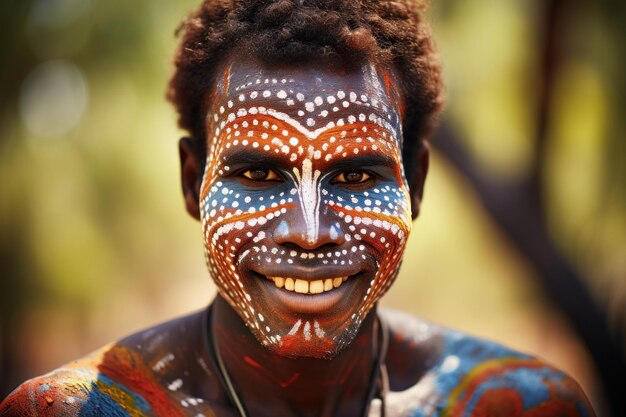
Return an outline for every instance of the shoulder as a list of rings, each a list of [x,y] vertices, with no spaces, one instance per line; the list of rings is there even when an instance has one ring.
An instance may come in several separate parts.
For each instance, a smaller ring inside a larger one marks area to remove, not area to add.
[[[0,415],[9,417],[36,416],[64,416],[97,415],[96,409],[100,411],[100,415],[115,416],[126,416],[127,414],[120,404],[110,396],[105,394],[102,389],[106,392],[99,379],[95,369],[83,368],[76,369],[63,367],[45,375],[34,378],[23,383],[6,398],[0,405]]]
[[[197,414],[207,410],[203,399],[189,392],[196,390],[190,382],[183,387],[183,377],[189,382],[199,378],[196,374],[209,372],[205,351],[203,327],[203,313],[197,313],[167,322],[132,335],[98,350],[51,372],[25,382],[9,395],[0,405],[0,416],[64,416],[93,415],[116,416],[157,415],[180,416],[193,412]]]
[[[426,362],[414,384],[394,387],[392,382],[389,401],[392,415],[405,415],[394,411],[392,406],[403,404],[404,410],[409,403],[414,416],[442,415],[447,416],[534,416],[595,416],[593,411],[579,385],[570,377],[560,370],[537,358],[510,349],[498,344],[441,327],[404,313],[385,312],[384,316],[390,327],[394,349],[390,348],[390,353],[401,351],[406,355],[414,355],[418,362]],[[392,368],[389,378],[393,380]],[[397,345],[405,346],[398,350]]]

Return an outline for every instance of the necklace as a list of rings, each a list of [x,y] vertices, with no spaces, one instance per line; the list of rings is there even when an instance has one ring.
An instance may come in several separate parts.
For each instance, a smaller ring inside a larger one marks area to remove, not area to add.
[[[378,399],[380,403],[380,417],[385,417],[385,397],[388,390],[388,376],[385,361],[389,342],[388,337],[388,330],[385,321],[377,314],[375,328],[377,336],[374,340],[373,348],[376,359],[375,364],[370,380],[367,399],[364,408],[363,417],[369,417],[370,412],[370,408],[374,399]],[[209,308],[208,319],[211,358],[218,370],[218,376],[223,387],[232,403],[238,411],[240,417],[249,417],[238,394],[233,385],[225,366],[213,331],[212,318],[212,304]]]

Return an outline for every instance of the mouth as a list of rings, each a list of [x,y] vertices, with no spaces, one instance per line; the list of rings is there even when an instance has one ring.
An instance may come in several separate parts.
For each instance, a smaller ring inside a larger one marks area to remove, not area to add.
[[[265,295],[263,298],[269,302],[276,308],[287,314],[308,314],[312,315],[327,314],[343,309],[344,304],[348,305],[354,301],[353,296],[361,281],[362,272],[352,275],[338,274],[334,276],[314,279],[306,279],[274,275],[265,275],[257,273],[252,273],[257,276],[260,288]]]
[[[314,295],[332,291],[342,286],[342,284],[348,280],[348,276],[321,279],[312,281],[302,279],[287,277],[273,277],[267,276],[266,279],[273,282],[276,287],[282,289],[300,294],[307,294]]]

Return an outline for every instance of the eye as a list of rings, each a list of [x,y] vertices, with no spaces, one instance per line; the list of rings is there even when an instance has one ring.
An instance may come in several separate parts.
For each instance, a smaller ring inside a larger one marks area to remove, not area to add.
[[[264,168],[254,168],[243,171],[241,175],[246,178],[255,181],[268,181],[277,180],[280,178],[276,172],[270,169]]]
[[[333,182],[338,183],[354,184],[358,184],[363,183],[371,179],[371,175],[370,175],[364,171],[360,170],[354,170],[350,171],[345,171],[336,176],[333,180]]]

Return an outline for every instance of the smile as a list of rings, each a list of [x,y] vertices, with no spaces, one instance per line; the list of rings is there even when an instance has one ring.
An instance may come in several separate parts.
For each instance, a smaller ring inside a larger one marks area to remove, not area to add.
[[[311,295],[324,293],[340,287],[348,278],[347,276],[341,277],[323,279],[311,281],[288,277],[269,277],[268,275],[267,279],[274,282],[275,286],[279,288],[283,288],[288,291],[295,292],[301,294],[311,294]]]
[[[300,319],[302,314],[312,315],[319,319],[322,315],[347,313],[353,305],[365,296],[367,285],[373,277],[373,273],[369,272],[361,265],[360,269],[307,267],[306,265],[295,265],[288,269],[280,268],[276,265],[272,265],[261,270],[248,270],[254,286],[261,291],[257,294],[260,302],[265,303],[275,311],[288,315],[295,315]]]

